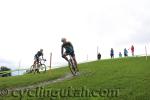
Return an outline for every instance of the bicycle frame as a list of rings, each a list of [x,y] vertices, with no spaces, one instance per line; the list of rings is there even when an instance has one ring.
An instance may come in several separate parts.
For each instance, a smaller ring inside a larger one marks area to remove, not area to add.
[[[37,63],[41,65],[45,63],[46,59],[40,59],[39,57],[39,62]],[[43,62],[42,63],[42,61],[43,61]]]
[[[36,70],[39,74],[41,72],[39,70],[44,68],[41,66],[44,66],[45,70],[43,71],[46,71],[46,65],[44,64],[46,60],[47,59],[39,59],[39,62],[35,61],[37,62],[31,66],[31,70],[34,71],[35,74]]]
[[[77,65],[76,67],[75,62],[73,58],[69,55],[70,58],[69,61],[71,65],[69,66],[70,70],[75,77],[77,70]]]

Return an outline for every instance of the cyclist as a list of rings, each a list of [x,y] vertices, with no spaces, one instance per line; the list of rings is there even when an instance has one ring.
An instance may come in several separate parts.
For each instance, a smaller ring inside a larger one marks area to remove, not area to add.
[[[43,61],[41,60],[46,61],[46,59],[43,59],[43,49],[41,49],[35,54],[34,58],[34,62],[32,66],[31,65],[31,70],[30,70],[32,74],[33,70],[35,74],[35,72],[40,73],[39,69],[40,71],[40,69],[43,70],[43,68],[45,72],[46,70],[46,65],[40,62]],[[42,59],[39,58],[42,57]]]
[[[72,43],[66,40],[66,38],[62,38],[61,41],[63,43],[61,47],[61,54],[64,59],[68,62],[68,63],[70,67],[70,63],[67,57],[67,55],[70,55],[73,59],[75,63],[76,67],[77,67],[77,62],[75,56],[74,49]],[[64,48],[66,50],[64,53]],[[79,71],[78,68],[77,69],[77,71]]]
[[[39,49],[41,50],[37,52],[34,57],[34,64],[33,65],[39,64],[39,59],[41,56],[43,60],[43,49]],[[35,71],[38,71],[36,72],[40,73],[38,68],[35,66],[34,65]]]
[[[41,50],[37,52],[34,57],[34,64],[39,63],[39,59],[41,56],[43,60],[43,49],[39,49]]]

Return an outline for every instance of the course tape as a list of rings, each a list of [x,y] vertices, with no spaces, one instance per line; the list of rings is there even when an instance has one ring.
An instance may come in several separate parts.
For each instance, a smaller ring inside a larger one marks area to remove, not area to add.
[[[7,71],[0,71],[0,75],[2,75],[14,72],[19,71],[25,70],[29,70],[29,68],[27,69],[18,69]]]

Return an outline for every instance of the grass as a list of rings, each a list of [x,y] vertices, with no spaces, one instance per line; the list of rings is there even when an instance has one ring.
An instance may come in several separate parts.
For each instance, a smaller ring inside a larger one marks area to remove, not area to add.
[[[53,84],[50,84],[42,88],[47,91],[50,90],[54,92],[51,92],[51,97],[41,95],[41,96],[38,95],[37,97],[29,95],[28,92],[24,92],[24,95],[22,96],[19,95],[15,97],[10,94],[7,96],[0,97],[1,100],[19,100],[17,99],[26,100],[43,100],[41,99],[48,100],[150,100],[150,89],[149,85],[150,81],[150,65],[150,57],[148,57],[148,61],[145,60],[145,57],[130,57],[132,58],[113,59],[109,60],[97,61],[81,64],[79,66],[81,75],[79,76],[74,77],[73,79],[67,80]],[[62,76],[70,71],[69,70],[68,68],[59,68],[61,69],[56,69],[51,71],[44,74],[44,73],[37,75],[30,74],[28,75],[19,76],[4,78],[0,78],[0,88],[17,87],[29,85],[37,83],[43,81],[48,80],[52,80]],[[74,97],[71,93],[69,98],[64,96],[65,95],[59,96],[60,91],[67,91],[67,89],[72,92],[77,91]],[[92,95],[90,98],[89,95],[83,95],[79,97],[80,93],[79,89],[80,90],[86,90],[83,92],[92,91],[96,91],[96,95]],[[109,94],[109,90],[113,90],[118,94],[114,95],[106,95]],[[36,94],[36,89],[32,89],[32,94]]]
[[[27,74],[19,76],[6,77],[6,78],[4,77],[0,78],[0,89],[9,88],[15,88],[19,87],[26,86],[39,83],[40,82],[51,80],[57,79],[58,78],[64,76],[65,72],[65,69],[61,68],[53,70],[50,70],[45,73],[44,72],[39,74],[35,73],[37,74],[31,73],[33,74]]]

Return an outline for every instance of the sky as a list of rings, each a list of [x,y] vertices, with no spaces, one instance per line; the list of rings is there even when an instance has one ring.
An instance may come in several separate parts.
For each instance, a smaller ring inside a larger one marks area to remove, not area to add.
[[[63,59],[61,57],[61,38],[64,37],[73,44],[75,51],[76,57],[78,62],[82,62],[96,60],[97,56],[97,47],[99,48],[98,50],[102,55],[102,59],[110,58],[110,48],[114,48],[115,53],[115,57],[118,57],[118,53],[121,52],[123,53],[123,49],[125,48],[129,49],[133,44],[135,47],[135,55],[145,54],[145,44],[147,48],[148,54],[150,54],[150,12],[150,1],[148,0],[1,0],[0,3],[0,65],[11,67],[12,69],[16,69],[20,63],[21,68],[29,68],[29,66],[33,64],[34,56],[39,49],[44,48],[44,56],[47,60],[47,65],[49,65],[49,56],[52,51],[52,66],[61,66],[68,63]],[[131,55],[130,52],[129,50],[129,55]]]

